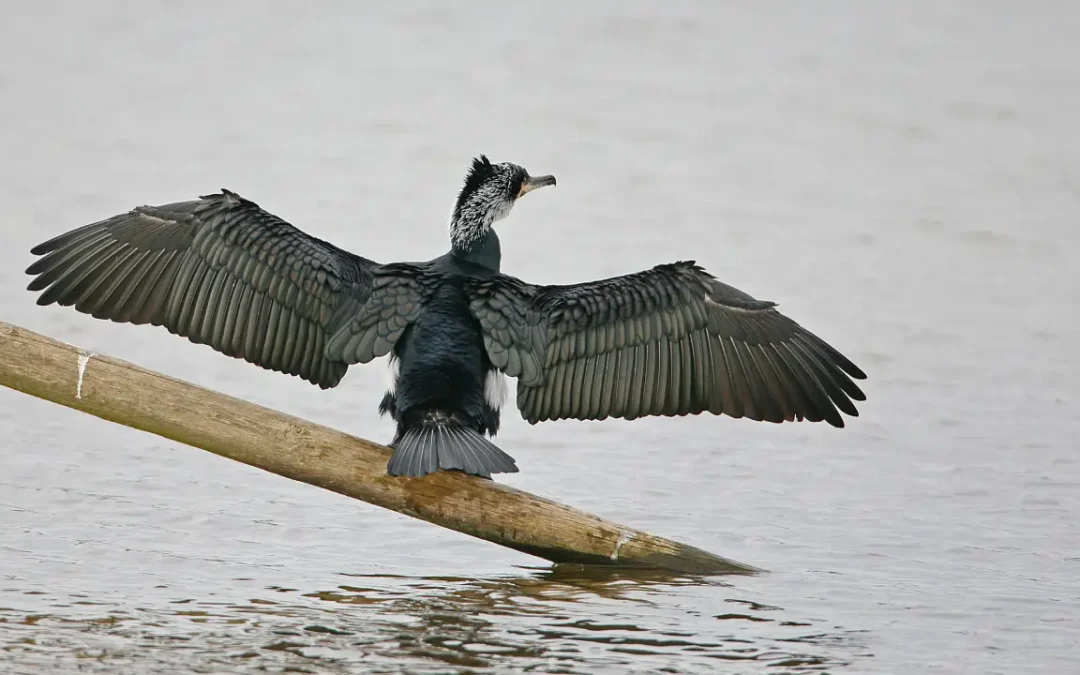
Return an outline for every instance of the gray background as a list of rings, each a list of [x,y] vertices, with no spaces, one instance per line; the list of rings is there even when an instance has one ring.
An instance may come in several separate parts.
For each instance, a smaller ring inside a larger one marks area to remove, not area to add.
[[[375,415],[384,375],[379,365],[354,370],[331,392],[227,358],[154,329],[111,325],[59,308],[38,309],[25,288],[30,246],[62,231],[143,204],[175,201],[229,187],[318,236],[379,261],[428,258],[446,250],[445,220],[469,158],[481,152],[559,177],[559,187],[529,196],[502,225],[505,270],[534,282],[578,282],[693,257],[723,280],[769,300],[843,351],[870,374],[862,416],[845,430],[716,418],[529,425],[509,415],[499,439],[523,468],[511,484],[771,570],[762,577],[707,581],[550,574],[542,562],[2,389],[0,395],[0,656],[18,673],[194,671],[427,672],[745,672],[1069,672],[1080,667],[1080,466],[1077,461],[1078,284],[1080,5],[1061,2],[850,2],[809,3],[621,2],[398,3],[392,10],[344,2],[47,2],[9,7],[0,26],[0,319],[366,437],[388,441],[393,425]]]

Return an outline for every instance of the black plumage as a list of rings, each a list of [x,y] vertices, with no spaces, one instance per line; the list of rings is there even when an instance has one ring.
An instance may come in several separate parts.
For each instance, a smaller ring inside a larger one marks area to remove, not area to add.
[[[553,176],[532,177],[518,165],[492,163],[482,156],[474,161],[451,215],[451,252],[428,262],[379,264],[308,235],[229,190],[188,202],[143,207],[70,231],[31,249],[40,258],[27,269],[41,305],[57,303],[105,320],[155,325],[261,367],[298,376],[323,388],[336,386],[350,366],[389,354],[399,373],[380,407],[399,423],[389,473],[420,476],[442,467],[479,475],[518,470],[513,460],[484,437],[498,433],[501,374],[517,378],[518,409],[528,421],[713,413],[775,422],[805,420],[845,426],[840,413],[857,416],[852,400],[866,399],[854,381],[866,375],[835,349],[765,302],[718,281],[692,261],[667,264],[634,274],[568,286],[536,286],[500,272],[501,252],[493,226],[529,190],[555,183]]]

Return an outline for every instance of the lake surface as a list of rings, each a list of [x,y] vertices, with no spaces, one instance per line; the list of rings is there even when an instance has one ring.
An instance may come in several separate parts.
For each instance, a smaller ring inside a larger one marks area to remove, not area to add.
[[[446,250],[445,220],[469,158],[481,152],[559,177],[558,187],[526,198],[503,225],[504,270],[537,283],[584,281],[693,257],[723,280],[767,300],[839,348],[869,373],[861,417],[842,430],[808,424],[776,426],[718,417],[530,425],[509,414],[499,439],[523,470],[501,481],[770,571],[762,576],[703,579],[566,569],[4,389],[0,391],[0,666],[4,673],[288,672],[785,673],[1063,673],[1080,671],[1080,313],[1080,46],[1080,4],[1052,2],[643,3],[471,3],[466,12],[435,1],[363,9],[359,3],[47,2],[9,9],[0,25],[0,319],[364,437],[388,441],[393,423],[376,416],[384,375],[380,366],[354,368],[338,388],[327,391],[229,359],[156,329],[108,324],[63,308],[38,308],[24,289],[32,244],[142,203],[168,203],[229,187],[317,236],[379,261],[425,259]]]

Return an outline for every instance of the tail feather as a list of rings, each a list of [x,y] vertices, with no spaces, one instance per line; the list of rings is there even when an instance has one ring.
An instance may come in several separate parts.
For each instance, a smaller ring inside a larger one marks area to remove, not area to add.
[[[393,476],[403,475],[419,477],[440,470],[459,470],[476,476],[489,477],[493,473],[510,473],[518,471],[515,460],[475,430],[454,419],[443,418],[439,419],[426,419],[406,429],[392,445],[394,450],[387,467],[388,473]]]

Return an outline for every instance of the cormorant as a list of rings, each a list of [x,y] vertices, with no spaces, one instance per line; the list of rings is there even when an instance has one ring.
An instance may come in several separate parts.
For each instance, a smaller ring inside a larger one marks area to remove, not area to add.
[[[60,304],[104,320],[155,325],[261,367],[298,376],[325,389],[337,385],[349,367],[389,354],[396,375],[379,408],[397,422],[388,474],[418,476],[446,468],[481,476],[518,470],[514,460],[485,437],[496,435],[505,394],[504,375],[517,378],[517,407],[529,423],[567,418],[589,420],[712,413],[775,422],[809,419],[844,427],[840,411],[857,417],[852,400],[866,400],[854,381],[866,375],[838,351],[765,302],[721,282],[692,261],[663,264],[638,273],[573,285],[537,286],[500,272],[500,243],[493,227],[526,192],[557,183],[553,176],[533,176],[515,163],[491,163],[483,154],[472,162],[449,219],[450,252],[429,262],[379,264],[307,234],[231,191],[160,206],[144,206],[62,234],[31,249],[39,258],[27,270],[39,305]]]

